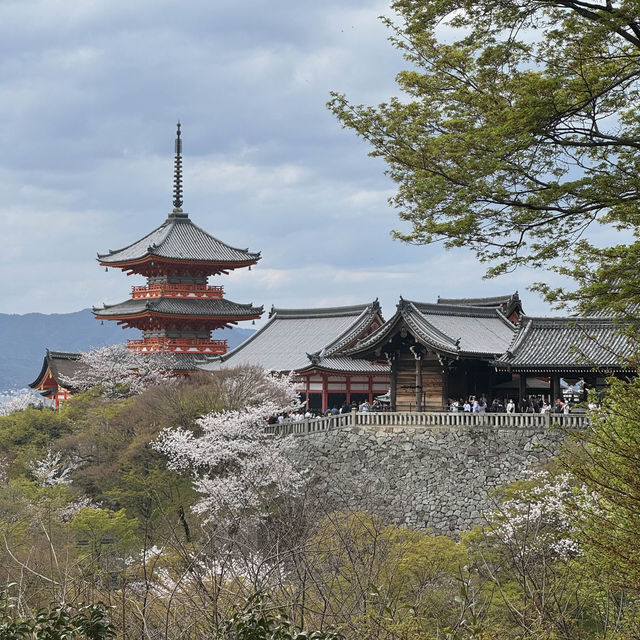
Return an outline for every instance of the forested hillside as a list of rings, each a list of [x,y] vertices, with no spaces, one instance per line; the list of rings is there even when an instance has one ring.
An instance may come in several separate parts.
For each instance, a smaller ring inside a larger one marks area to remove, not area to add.
[[[0,417],[0,565],[4,571],[0,589],[7,603],[4,622],[11,625],[10,640],[57,637],[106,639],[110,633],[17,635],[21,625],[41,624],[34,612],[63,604],[79,625],[90,612],[79,603],[99,606],[119,638],[206,640],[327,639],[418,640],[632,640],[640,630],[640,570],[637,499],[638,419],[620,412],[640,405],[640,382],[617,382],[592,420],[592,432],[576,435],[575,450],[564,452],[556,465],[532,470],[526,479],[496,493],[495,511],[485,513],[485,525],[454,539],[386,521],[377,515],[348,508],[348,501],[330,503],[315,481],[314,470],[293,465],[295,448],[305,446],[305,438],[275,438],[261,429],[268,416],[297,404],[292,384],[257,369],[245,368],[195,376],[130,396],[122,384],[110,398],[99,387],[74,397],[58,412],[45,408],[30,408]],[[359,476],[358,458],[354,454],[352,478]],[[299,636],[299,628],[322,631]],[[350,485],[337,473],[335,484]],[[57,609],[46,619],[58,621]]]
[[[0,314],[0,391],[24,387],[36,377],[40,370],[44,353],[46,348],[63,351],[85,351],[92,347],[124,343],[128,339],[137,338],[139,332],[134,330],[125,331],[115,323],[101,323],[95,320],[90,310],[86,309],[78,312],[63,314],[53,314],[31,313],[22,315],[12,314]],[[220,330],[213,333],[217,339],[227,339],[231,348],[238,345],[253,333],[252,329],[237,328],[229,330]]]

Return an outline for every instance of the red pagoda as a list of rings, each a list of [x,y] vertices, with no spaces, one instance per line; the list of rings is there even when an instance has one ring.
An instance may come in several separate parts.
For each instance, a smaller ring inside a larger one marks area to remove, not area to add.
[[[227,340],[213,340],[210,333],[215,329],[228,328],[242,321],[259,319],[264,308],[233,302],[224,298],[223,286],[208,284],[208,277],[227,273],[231,270],[256,264],[261,254],[229,246],[196,226],[182,209],[182,146],[180,124],[178,122],[175,150],[173,209],[163,224],[139,240],[121,249],[98,255],[100,265],[122,269],[129,275],[136,273],[147,278],[146,286],[133,286],[130,299],[120,303],[92,309],[96,319],[113,320],[125,328],[134,328],[142,330],[142,339],[128,341],[128,348],[144,353],[165,352],[188,356],[184,360],[185,369],[193,368],[188,363],[210,355],[221,355],[227,352]]]

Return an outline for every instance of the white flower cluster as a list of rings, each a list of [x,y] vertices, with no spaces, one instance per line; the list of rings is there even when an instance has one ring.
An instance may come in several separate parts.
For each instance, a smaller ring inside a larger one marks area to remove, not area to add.
[[[527,474],[527,487],[519,490],[516,497],[502,502],[499,509],[488,517],[491,532],[506,544],[516,544],[534,551],[550,553],[559,558],[567,558],[581,554],[580,545],[576,539],[575,504],[589,509],[593,499],[584,488],[576,487],[569,474],[553,475],[546,470]]]
[[[303,484],[303,477],[294,467],[286,454],[293,445],[292,439],[277,439],[265,434],[263,428],[270,416],[297,408],[299,401],[291,379],[270,374],[264,370],[258,377],[253,370],[254,385],[250,400],[244,409],[211,413],[198,420],[198,435],[186,429],[167,430],[154,442],[154,447],[169,458],[168,466],[175,470],[190,470],[195,488],[203,496],[194,507],[195,511],[205,515],[208,521],[230,511],[259,510],[270,500],[282,495],[295,493]],[[245,383],[231,377],[228,384],[232,386]],[[239,376],[247,375],[240,370]]]
[[[3,396],[3,401],[0,405],[0,416],[6,416],[30,407],[39,407],[44,406],[43,398],[29,390],[24,389],[22,390],[9,392]]]
[[[112,345],[93,349],[80,355],[78,371],[72,376],[61,376],[61,380],[67,388],[82,391],[95,387],[102,387],[104,395],[114,397],[139,394],[149,387],[161,384],[169,384],[176,380],[172,372],[177,368],[177,362],[174,355],[166,353],[152,353],[148,354],[131,351],[125,345]]]
[[[96,509],[101,507],[90,497],[85,495],[80,497],[63,507],[59,512],[60,519],[64,522],[70,522],[76,514],[86,508]]]
[[[70,484],[71,480],[69,476],[73,471],[79,467],[79,463],[75,460],[69,459],[65,459],[60,452],[53,452],[50,448],[46,456],[39,460],[32,461],[27,465],[38,484],[43,487],[49,487],[64,484]]]

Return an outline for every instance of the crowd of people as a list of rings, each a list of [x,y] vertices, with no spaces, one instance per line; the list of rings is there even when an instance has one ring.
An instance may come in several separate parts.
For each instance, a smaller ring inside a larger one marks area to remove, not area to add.
[[[490,402],[483,393],[480,397],[472,395],[465,399],[461,398],[457,400],[449,399],[449,410],[453,412],[485,413],[506,413],[510,414],[517,413],[546,413],[565,414],[571,412],[571,404],[558,396],[553,404],[549,403],[545,397],[539,396],[529,396],[516,401],[512,398],[495,398]]]
[[[365,413],[372,411],[382,411],[386,408],[379,400],[375,399],[373,403],[369,403],[367,399],[359,403],[355,401],[349,402],[344,402],[339,408],[337,404],[323,412],[311,410],[291,412],[286,414],[282,414],[269,418],[268,423],[271,424],[281,423],[285,421],[293,421],[298,422],[312,418],[337,416],[337,415],[350,413],[353,410]]]
[[[452,412],[483,413],[512,413],[567,414],[572,411],[572,404],[559,396],[551,405],[544,396],[529,396],[517,401],[512,398],[495,398],[489,401],[484,393],[480,396],[470,395],[467,399],[461,398],[457,400],[450,398],[448,402],[448,410]],[[336,405],[323,412],[307,409],[270,417],[267,423],[272,424],[293,421],[298,422],[314,418],[335,416],[349,413],[354,410],[359,412],[384,411],[389,409],[388,405],[384,405],[377,399],[371,404],[366,400],[360,403],[353,401],[349,403],[345,401],[341,406]]]

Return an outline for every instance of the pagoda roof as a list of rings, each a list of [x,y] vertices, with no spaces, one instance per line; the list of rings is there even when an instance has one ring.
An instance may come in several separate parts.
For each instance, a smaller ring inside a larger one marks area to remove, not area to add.
[[[491,357],[504,353],[511,342],[515,329],[499,309],[493,307],[465,306],[459,304],[427,303],[405,300],[401,298],[395,315],[371,335],[356,344],[348,353],[355,357],[375,354],[378,359],[382,357],[385,343],[404,327],[410,330],[416,340],[435,352],[460,357]]]
[[[29,383],[29,387],[36,389],[44,382],[49,373],[58,386],[66,388],[66,384],[61,380],[64,378],[72,378],[81,370],[87,366],[78,362],[81,353],[54,351],[46,349],[41,370],[37,377],[33,382]]]
[[[257,318],[263,313],[263,307],[254,307],[251,303],[247,304],[236,303],[223,298],[217,299],[196,299],[159,297],[151,299],[130,299],[117,304],[93,308],[93,313],[99,318],[108,318],[124,316],[130,317],[148,314],[157,314],[171,316],[206,316],[236,318]]]
[[[257,365],[269,370],[286,372],[306,370],[316,368],[347,372],[386,373],[388,369],[363,361],[354,360],[337,355],[366,331],[376,319],[381,320],[379,304],[377,300],[372,303],[352,306],[309,309],[292,309],[272,308],[268,322],[247,340],[224,356],[219,357],[216,364],[203,368],[214,369],[224,366]]]
[[[624,326],[610,317],[569,317],[559,318],[522,316],[512,342],[504,354],[495,360],[495,366],[500,369],[527,372],[584,372],[596,369],[613,370],[623,370],[632,368],[624,357],[634,352],[629,337],[624,334]]]
[[[191,222],[187,213],[175,212],[168,215],[164,223],[139,240],[121,249],[111,250],[107,253],[97,255],[100,263],[108,266],[132,263],[155,257],[183,261],[190,261],[202,263],[222,263],[229,268],[253,264],[261,258],[260,253],[252,253],[245,249],[234,248],[219,240]]]

